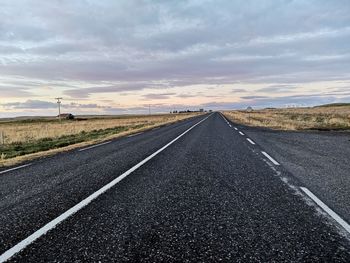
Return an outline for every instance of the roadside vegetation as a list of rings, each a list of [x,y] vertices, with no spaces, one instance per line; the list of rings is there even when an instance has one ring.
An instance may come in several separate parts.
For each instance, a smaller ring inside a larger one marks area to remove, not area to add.
[[[346,104],[333,104],[325,105],[309,108],[280,108],[276,109],[274,108],[258,110],[254,110],[250,112],[245,110],[227,111],[224,112],[225,116],[235,122],[241,123],[249,126],[266,127],[274,129],[285,130],[350,130],[350,104]]]
[[[62,120],[61,122],[56,119],[41,118],[20,120],[6,120],[0,121],[0,166],[12,164],[15,157],[24,156],[35,153],[39,153],[35,157],[41,156],[42,151],[44,156],[46,151],[56,149],[71,149],[75,146],[78,147],[129,134],[165,124],[185,119],[195,115],[198,113],[190,113],[188,114],[175,114],[153,115],[101,117],[91,117],[78,120]]]

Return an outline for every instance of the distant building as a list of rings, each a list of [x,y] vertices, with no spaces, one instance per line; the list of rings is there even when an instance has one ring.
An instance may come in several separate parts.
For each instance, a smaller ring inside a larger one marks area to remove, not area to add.
[[[199,112],[204,112],[204,109],[199,109]]]
[[[69,113],[63,113],[59,115],[56,117],[63,119],[71,120],[75,118],[75,116],[73,114]]]

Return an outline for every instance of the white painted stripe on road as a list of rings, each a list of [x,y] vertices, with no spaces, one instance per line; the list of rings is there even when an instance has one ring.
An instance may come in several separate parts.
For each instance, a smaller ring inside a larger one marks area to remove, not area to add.
[[[308,189],[304,187],[300,187],[302,191],[306,194],[320,207],[337,222],[349,233],[350,233],[350,225],[344,220],[336,213],[324,203]]]
[[[270,155],[263,151],[261,151],[263,155],[267,157],[272,163],[276,165],[280,165],[277,161],[273,159]]]
[[[46,234],[50,230],[54,228],[63,221],[80,210],[102,194],[111,188],[123,179],[164,150],[183,136],[195,127],[210,117],[210,115],[195,124],[164,146],[140,162],[116,178],[109,183],[98,190],[62,214],[53,220],[48,223],[44,226],[5,252],[0,256],[0,263],[4,262],[11,258],[11,257],[25,248],[37,239]]]
[[[239,132],[240,135],[244,135],[244,133],[240,131]]]
[[[142,134],[144,132],[140,132],[138,133],[132,134],[126,137],[132,137]]]
[[[0,172],[0,174],[2,174],[12,171],[27,167],[31,165],[31,163],[23,165],[20,166],[5,170]]]
[[[254,144],[256,143],[249,138],[247,138],[247,141],[251,143],[252,145],[256,145]]]
[[[224,122],[225,120],[227,124],[228,122],[227,120],[222,113],[220,113],[220,115],[224,120]]]
[[[109,143],[111,143],[111,141],[109,141],[102,143],[98,144],[88,147],[81,149],[79,149],[79,151],[83,151],[87,150],[100,146],[105,145]]]
[[[229,127],[233,127],[230,125],[229,123]]]
[[[238,130],[238,128],[234,127],[235,130]]]

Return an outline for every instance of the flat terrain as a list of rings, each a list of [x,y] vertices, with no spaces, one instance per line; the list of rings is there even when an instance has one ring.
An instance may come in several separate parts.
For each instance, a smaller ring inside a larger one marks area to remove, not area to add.
[[[118,136],[132,133],[174,122],[198,115],[198,113],[187,113],[185,114],[169,114],[147,115],[132,115],[110,116],[79,116],[79,118],[72,120],[64,120],[59,121],[58,119],[45,117],[39,118],[30,118],[6,119],[0,120],[0,166],[7,165],[26,160],[32,159],[30,154],[37,153],[34,157],[50,154],[49,150],[56,149],[55,153],[64,150],[64,147],[71,146],[67,149],[72,149],[76,143],[78,147],[90,143],[95,143]]]
[[[332,104],[310,108],[289,108],[267,109],[247,111],[247,110],[226,111],[224,116],[235,122],[244,124],[249,126],[264,127],[281,130],[350,130],[350,104]]]
[[[347,232],[329,216],[324,213],[301,189],[315,186],[312,182],[302,181],[285,167],[277,163],[279,156],[273,156],[274,150],[269,144],[251,143],[244,127],[236,127],[234,123],[228,123],[218,112],[208,115],[196,117],[130,137],[120,138],[93,148],[76,150],[31,162],[31,165],[14,170],[0,170],[0,262],[10,257],[11,262],[176,262],[350,262],[350,245]],[[96,197],[69,217],[61,220],[63,213],[83,200],[92,196]],[[32,234],[46,224],[51,225],[54,219],[62,221],[55,227],[49,228],[46,234]],[[18,243],[28,237],[38,238],[29,242]],[[261,151],[265,152],[277,159],[268,159]],[[323,190],[327,188],[329,178],[326,176]],[[107,185],[104,191],[98,190]]]
[[[310,131],[306,132],[282,131],[277,131],[266,129],[234,124],[262,147],[269,150],[273,156],[281,162],[283,166],[304,184],[308,185],[311,190],[315,193],[330,206],[336,211],[350,222],[350,132],[330,132]]]

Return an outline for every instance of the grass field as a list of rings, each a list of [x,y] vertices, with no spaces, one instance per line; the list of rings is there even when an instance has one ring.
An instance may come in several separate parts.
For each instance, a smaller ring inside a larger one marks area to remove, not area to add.
[[[18,158],[18,156],[24,156],[54,149],[72,148],[72,145],[80,146],[89,144],[147,129],[168,123],[179,121],[196,115],[198,113],[191,113],[187,114],[172,114],[154,115],[120,116],[88,117],[81,120],[62,120],[60,123],[57,119],[43,118],[13,120],[0,120],[0,166],[12,164],[15,158],[19,160],[27,160],[27,158]],[[41,156],[36,154],[35,157]]]
[[[307,108],[288,108],[272,109],[254,110],[250,113],[246,111],[224,111],[225,116],[235,122],[241,123],[250,126],[265,127],[282,130],[350,130],[350,104],[331,104],[317,107]]]

